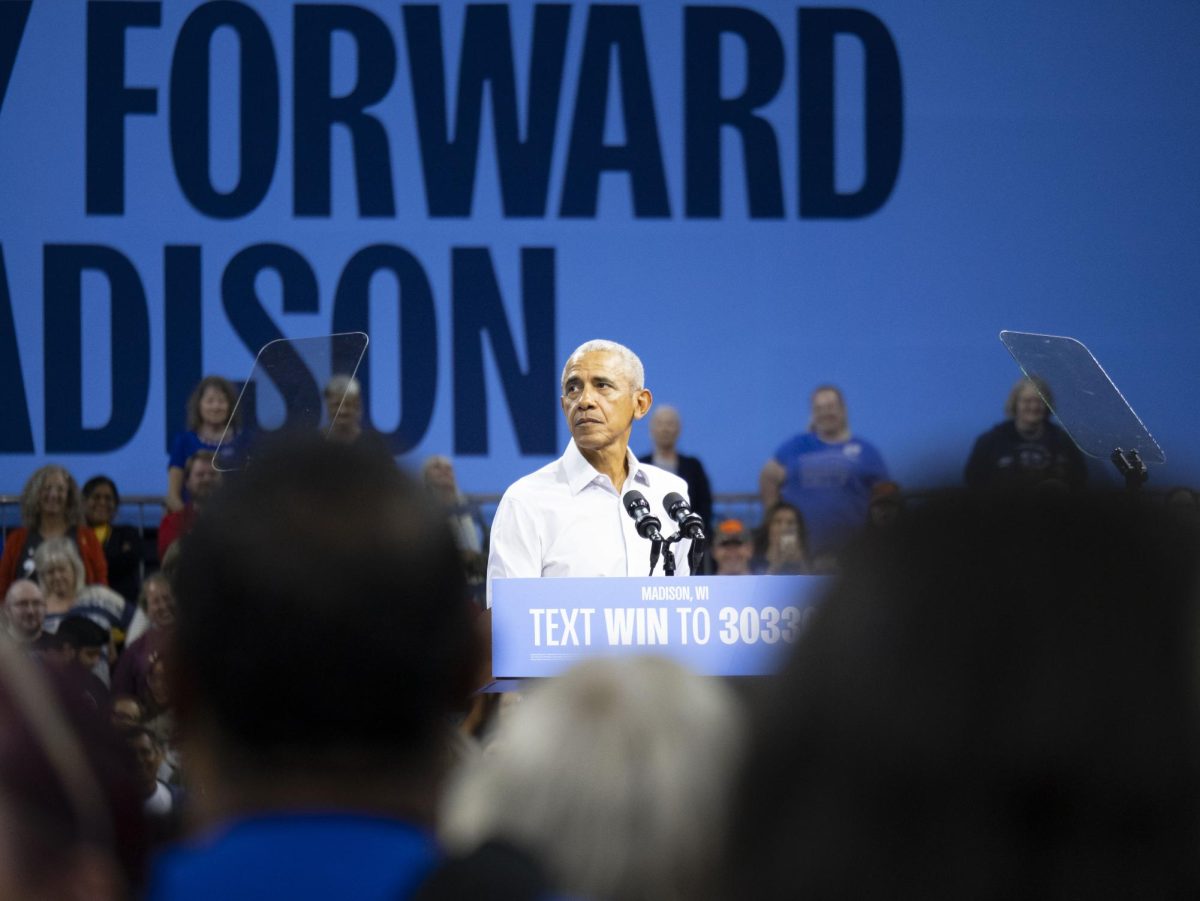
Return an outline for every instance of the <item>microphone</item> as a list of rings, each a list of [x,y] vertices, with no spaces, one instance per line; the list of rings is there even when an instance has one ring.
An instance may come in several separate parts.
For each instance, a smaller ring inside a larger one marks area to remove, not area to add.
[[[668,514],[680,527],[681,532],[689,538],[695,540],[705,540],[704,523],[701,517],[692,511],[687,501],[679,493],[673,492],[665,496],[663,503]]]
[[[651,514],[649,505],[643,494],[636,490],[631,490],[623,496],[623,505],[627,513],[635,520],[637,531],[640,537],[657,541],[662,541],[661,528],[661,521]]]

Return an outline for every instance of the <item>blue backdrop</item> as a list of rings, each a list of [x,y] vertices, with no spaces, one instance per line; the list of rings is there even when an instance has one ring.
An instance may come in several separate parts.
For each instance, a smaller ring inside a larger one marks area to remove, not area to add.
[[[828,380],[844,387],[854,430],[878,444],[900,482],[917,487],[959,472],[974,436],[996,421],[1017,370],[995,335],[1003,328],[1075,335],[1091,347],[1165,450],[1169,463],[1151,474],[1156,485],[1200,481],[1200,366],[1196,366],[1200,150],[1200,4],[865,2],[854,9],[769,2],[712,7],[661,1],[634,5],[47,2],[0,3],[0,491],[15,491],[42,460],[61,460],[80,478],[105,470],[128,492],[162,492],[167,449],[192,384],[207,371],[244,378],[262,342],[356,328],[369,332],[368,412],[406,459],[451,452],[467,491],[496,491],[557,454],[567,437],[557,406],[557,376],[567,351],[589,337],[614,337],[642,354],[656,399],[682,409],[684,450],[703,457],[718,492],[755,490],[759,465],[786,436],[805,427],[810,388]]]

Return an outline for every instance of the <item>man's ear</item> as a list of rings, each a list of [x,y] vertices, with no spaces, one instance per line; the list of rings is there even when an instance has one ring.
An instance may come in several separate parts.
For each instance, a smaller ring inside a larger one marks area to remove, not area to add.
[[[634,392],[634,419],[641,419],[647,415],[652,405],[653,401],[652,392],[648,389],[644,388]]]

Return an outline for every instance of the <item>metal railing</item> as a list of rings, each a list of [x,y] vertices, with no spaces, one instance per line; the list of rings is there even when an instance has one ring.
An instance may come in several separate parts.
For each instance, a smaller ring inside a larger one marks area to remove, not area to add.
[[[115,521],[124,524],[135,525],[143,536],[151,529],[156,530],[163,514],[164,497],[160,495],[122,495],[120,508],[116,513]],[[0,494],[0,534],[6,537],[9,530],[21,525],[19,494]]]
[[[121,504],[116,516],[117,522],[136,526],[144,539],[148,533],[156,532],[164,510],[164,498],[160,495],[122,495]],[[729,518],[741,519],[747,526],[757,526],[761,519],[762,511],[758,495],[747,493],[725,493],[714,495],[714,518],[718,521]],[[6,537],[9,530],[21,525],[20,516],[20,494],[0,494],[0,536]],[[501,496],[501,494],[467,494],[468,501],[478,505],[483,512],[486,522],[490,525]]]

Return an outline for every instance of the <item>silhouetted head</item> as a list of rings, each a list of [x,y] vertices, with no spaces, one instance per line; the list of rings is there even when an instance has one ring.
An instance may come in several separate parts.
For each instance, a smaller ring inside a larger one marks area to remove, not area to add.
[[[319,772],[321,778],[362,786],[368,774],[401,769],[436,752],[445,714],[465,698],[476,663],[477,646],[457,550],[445,523],[421,489],[386,458],[357,447],[296,435],[256,455],[254,464],[217,491],[182,544],[176,577],[174,695],[182,725],[203,736],[227,778],[265,781]]]
[[[797,646],[770,705],[759,713],[749,761],[738,791],[727,895],[757,898],[1063,898],[1195,896],[1200,836],[1200,755],[1196,535],[1174,519],[1125,499],[1048,496],[937,499],[907,516],[903,528],[878,531],[849,560]]]

